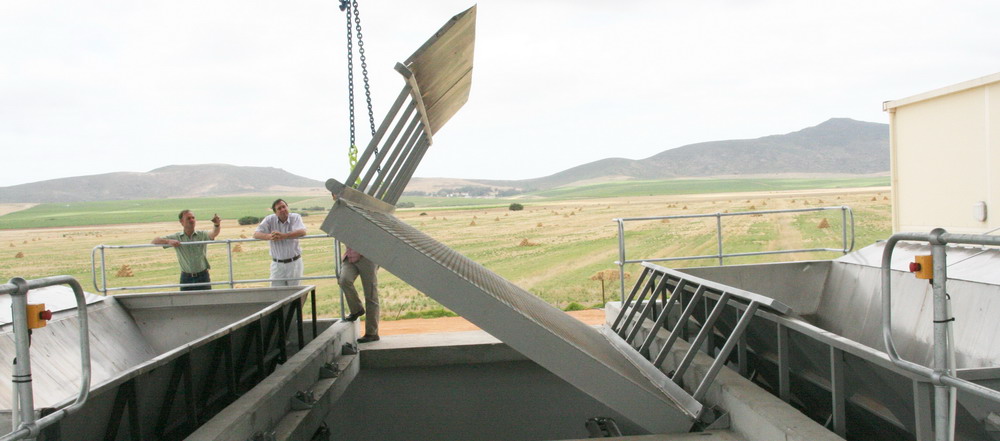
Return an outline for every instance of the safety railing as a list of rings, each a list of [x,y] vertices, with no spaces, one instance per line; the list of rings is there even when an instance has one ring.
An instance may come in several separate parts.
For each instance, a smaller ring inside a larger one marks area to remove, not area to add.
[[[935,439],[941,441],[951,439],[954,429],[953,401],[951,387],[992,401],[1000,404],[1000,392],[957,377],[954,359],[952,325],[954,321],[950,309],[950,298],[947,292],[947,244],[965,244],[991,246],[1000,246],[1000,237],[978,234],[951,234],[939,228],[927,233],[896,233],[886,241],[881,264],[882,324],[883,337],[887,353],[892,363],[901,368],[926,378],[935,385],[934,406],[934,423]],[[894,344],[892,333],[891,286],[891,261],[894,248],[899,241],[911,241],[926,242],[931,244],[933,301],[933,354],[934,368],[929,368],[900,358]]]
[[[656,262],[709,259],[718,259],[719,265],[724,265],[724,258],[765,255],[811,252],[841,252],[846,254],[853,250],[855,241],[854,214],[849,206],[831,206],[811,208],[753,211],[729,213],[717,213],[682,215],[618,218],[612,220],[617,223],[618,232],[619,258],[614,263],[619,266],[620,289],[620,295],[625,296],[625,277],[624,266],[628,264],[646,262]],[[726,217],[774,214],[831,211],[841,210],[841,226],[842,248],[806,248],[749,252],[729,253],[724,252],[723,230],[722,219]],[[625,234],[625,222],[683,219],[693,219],[695,218],[715,218],[717,249],[716,254],[676,257],[628,259],[626,255]]]
[[[209,245],[225,245],[227,249],[228,275],[229,280],[186,284],[136,285],[138,286],[108,287],[108,282],[106,260],[106,250],[148,248],[163,248],[165,245],[155,244],[115,245],[98,245],[92,249],[92,272],[93,284],[96,290],[104,294],[113,291],[135,290],[142,289],[159,289],[196,286],[229,285],[233,289],[237,283],[255,283],[275,281],[332,279],[336,279],[339,272],[340,260],[337,256],[340,248],[338,241],[329,235],[309,235],[298,238],[302,240],[332,239],[333,261],[335,262],[334,273],[315,276],[307,276],[290,279],[273,279],[269,278],[247,279],[235,279],[233,259],[233,244],[248,242],[267,242],[253,238],[241,239],[232,239],[208,241],[182,242],[180,246],[188,246],[204,244]],[[98,262],[100,267],[100,274],[98,277]]]
[[[36,438],[42,430],[78,410],[83,406],[89,396],[91,377],[89,334],[86,303],[83,290],[78,281],[69,276],[57,276],[27,281],[22,278],[12,278],[9,283],[0,286],[0,294],[11,295],[12,319],[16,352],[16,357],[13,370],[14,394],[11,401],[12,431],[0,437],[0,441],[8,441],[32,438]],[[63,408],[55,410],[36,420],[33,397],[30,356],[30,331],[28,327],[27,306],[27,295],[30,290],[62,284],[69,285],[73,291],[77,304],[80,339],[81,365],[81,384],[80,392],[75,402]]]

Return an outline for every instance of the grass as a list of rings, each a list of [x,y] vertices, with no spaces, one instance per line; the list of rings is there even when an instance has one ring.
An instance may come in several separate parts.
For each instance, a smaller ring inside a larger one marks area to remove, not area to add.
[[[845,205],[854,209],[858,248],[889,236],[892,218],[886,190],[873,189],[860,192],[831,192],[820,197],[791,194],[755,195],[748,199],[716,195],[671,195],[576,199],[539,198],[526,204],[523,211],[509,212],[507,203],[483,206],[398,210],[397,217],[555,306],[567,310],[602,304],[601,282],[589,279],[600,270],[617,269],[618,243],[615,218],[743,211]],[[147,244],[153,237],[179,230],[175,213],[185,206],[194,209],[204,223],[207,213],[217,212],[224,217],[221,240],[251,236],[255,226],[237,226],[235,219],[242,216],[266,214],[272,197],[156,201],[167,207],[157,210],[151,200],[67,206],[75,223],[62,227],[0,230],[0,280],[17,276],[29,279],[61,274],[74,276],[92,292],[91,250],[98,245]],[[724,249],[729,253],[798,248],[840,248],[840,211],[723,218]],[[716,254],[715,217],[631,222],[626,225],[627,259]],[[178,270],[173,249],[151,248],[105,250],[110,287],[176,283]],[[382,317],[387,320],[415,317],[436,317],[452,314],[444,306],[386,271],[378,272]],[[268,272],[267,244],[262,242],[240,243],[242,251],[233,254],[235,279],[267,278]],[[336,257],[330,238],[303,241],[306,276],[331,275]],[[336,279],[312,281],[317,287],[317,311],[324,316],[340,315],[341,307]],[[826,252],[726,258],[726,264],[833,258],[841,253]],[[225,243],[208,248],[214,281],[229,279]],[[663,266],[680,267],[718,264],[715,258],[692,261],[663,262]],[[322,212],[304,218],[310,234],[321,234]],[[290,199],[298,209],[324,205],[325,198]],[[120,211],[119,219],[144,219],[148,222],[109,223],[101,210]],[[27,210],[0,217],[0,222],[9,221],[8,216],[25,220],[44,212]],[[618,299],[619,281],[605,283],[607,300]],[[134,277],[117,277],[116,272],[125,264],[133,270]],[[140,203],[141,214],[128,214],[128,203]],[[638,264],[627,265],[624,270],[638,277]],[[100,225],[78,226],[88,218]],[[816,227],[825,218],[831,228]],[[520,246],[526,238],[534,246]],[[267,283],[238,285],[259,287]],[[24,258],[13,257],[20,251]]]
[[[180,210],[191,209],[202,222],[207,222],[216,213],[224,219],[237,219],[244,216],[253,216],[262,217],[271,213],[270,206],[276,196],[246,196],[244,197],[226,197],[136,200],[41,204],[28,209],[0,216],[0,229],[14,229],[124,224],[172,221],[176,222]],[[293,207],[308,197],[287,197],[286,199]]]

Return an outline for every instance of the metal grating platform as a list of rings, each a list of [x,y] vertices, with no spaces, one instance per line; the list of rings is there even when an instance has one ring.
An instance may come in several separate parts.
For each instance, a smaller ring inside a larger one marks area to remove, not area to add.
[[[405,281],[454,311],[576,387],[632,419],[637,424],[653,433],[686,432],[692,427],[695,416],[684,410],[700,406],[656,368],[623,345],[609,330],[607,335],[577,320],[391,215],[362,208],[340,199],[334,206],[323,225],[323,229]]]

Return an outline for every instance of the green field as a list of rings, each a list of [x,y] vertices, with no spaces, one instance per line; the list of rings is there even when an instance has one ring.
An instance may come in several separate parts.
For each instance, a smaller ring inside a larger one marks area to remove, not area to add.
[[[196,213],[200,220],[207,221],[216,213],[224,219],[237,219],[244,216],[262,217],[271,213],[270,206],[276,196],[241,196],[234,197],[192,198],[60,203],[41,204],[28,209],[0,216],[0,229],[15,229],[139,223],[177,221],[180,210],[189,209]],[[307,197],[285,197],[292,206],[303,200],[311,200]],[[330,206],[333,202],[327,202],[326,207]]]
[[[396,211],[397,217],[560,309],[596,306],[618,297],[618,281],[602,282],[593,278],[598,272],[617,269],[618,242],[615,218],[849,206],[855,213],[856,249],[888,237],[891,231],[891,209],[886,188],[733,195],[712,194],[597,197],[583,199],[548,197],[518,198],[525,210],[509,212],[506,200],[457,198],[417,199],[417,208]],[[0,281],[14,277],[35,278],[64,274],[75,277],[92,292],[91,251],[102,245],[148,244],[153,237],[177,231],[176,214],[181,208],[192,208],[205,225],[213,212],[224,218],[220,241],[251,237],[255,226],[239,226],[235,220],[245,215],[262,216],[269,212],[270,196],[42,205],[0,217],[0,250]],[[723,217],[724,248],[729,253],[806,248],[841,248],[841,211]],[[715,217],[628,222],[625,236],[629,259],[708,255],[716,253]],[[105,249],[109,288],[177,283],[176,257],[170,248]],[[386,319],[433,316],[448,313],[439,303],[386,271],[379,272],[382,312]],[[257,241],[239,243],[240,251],[233,251],[235,280],[267,278],[268,272],[267,243]],[[332,239],[325,237],[302,242],[307,276],[331,275],[337,254],[331,247]],[[339,315],[341,308],[336,280],[309,281],[317,286],[319,312],[323,315]],[[726,264],[836,258],[842,253],[818,252],[727,258]],[[209,247],[213,281],[228,280],[227,243],[220,242]],[[329,206],[329,197],[287,198],[296,211]],[[305,219],[310,235],[318,235],[326,212],[311,210]],[[673,267],[716,265],[717,258],[664,263]],[[743,181],[729,180],[717,184],[732,194]],[[608,186],[628,193],[648,184],[634,182],[635,186]],[[808,181],[837,188],[848,180]],[[490,204],[449,208],[443,205],[458,202]],[[767,189],[798,184],[784,180]],[[639,265],[628,265],[625,271],[637,275]],[[266,285],[259,283],[237,283],[237,287]],[[688,183],[690,192],[705,188]],[[879,181],[853,181],[874,185]]]
[[[687,179],[652,181],[623,181],[573,187],[567,187],[524,194],[516,198],[494,199],[427,197],[403,197],[399,202],[411,202],[421,211],[458,208],[485,209],[507,207],[511,202],[528,203],[544,203],[557,200],[696,194],[872,187],[889,185],[889,177],[867,177],[863,178],[801,179]],[[200,219],[206,220],[216,213],[225,219],[237,219],[244,216],[262,217],[270,213],[270,204],[278,196],[240,196],[232,197],[191,198],[40,204],[32,208],[0,216],[0,229],[13,229],[122,224],[175,221],[179,212],[184,209],[192,209]],[[329,208],[332,204],[331,197],[285,197],[293,211],[309,213],[308,208]]]

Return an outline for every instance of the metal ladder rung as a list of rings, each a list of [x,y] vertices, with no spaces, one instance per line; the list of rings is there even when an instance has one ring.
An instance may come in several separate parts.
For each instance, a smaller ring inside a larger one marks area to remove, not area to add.
[[[619,332],[623,326],[624,327],[623,319],[629,308],[629,307],[646,278],[654,271],[648,267],[643,269],[643,270],[632,289],[628,297],[623,301],[621,310],[610,328],[614,331]]]
[[[732,295],[728,292],[724,292],[703,325],[702,328],[690,346],[687,352],[671,377],[675,383],[682,379],[684,374],[694,359],[697,352],[707,339],[710,333],[714,332],[714,326]]]
[[[686,280],[679,281],[663,309],[657,319],[652,326],[652,328],[638,349],[640,353],[647,354],[648,351],[656,335],[660,328],[664,327],[674,306],[678,303],[683,291],[687,284]]]
[[[681,330],[693,312],[698,303],[701,299],[706,289],[703,285],[699,285],[691,300],[685,308],[660,351],[653,361],[654,366],[660,367],[676,340],[680,335]],[[646,342],[642,346],[648,348],[656,338],[656,329],[647,336]]]
[[[626,332],[629,326],[623,326],[621,335],[623,336],[627,333],[626,341],[631,343],[637,333],[641,328],[642,323],[649,314],[655,304],[657,296],[666,288],[669,278],[664,274],[654,288],[650,293],[649,297],[635,321],[630,332]],[[629,316],[626,320],[626,323],[631,322],[633,317],[635,317],[638,310],[643,301],[646,300],[645,290],[633,307]]]

